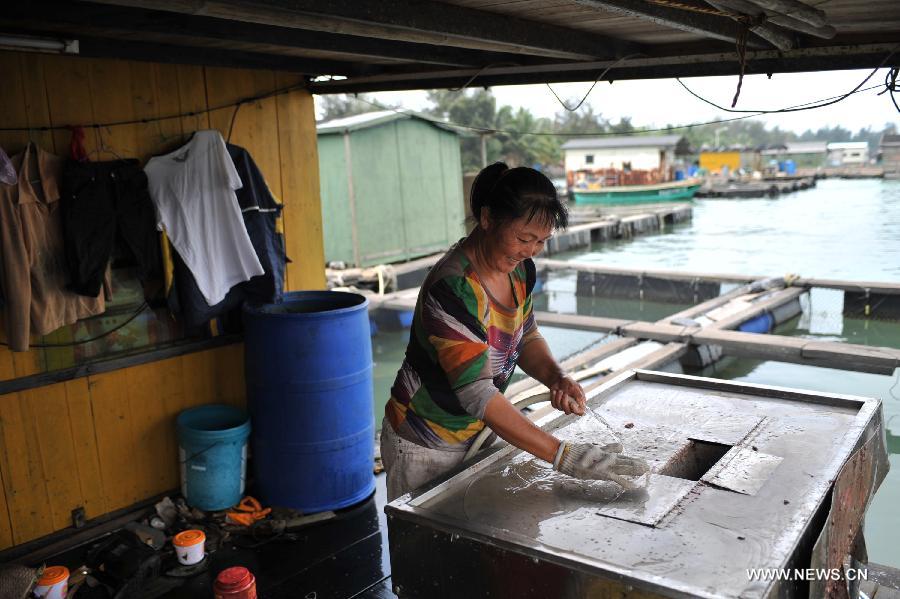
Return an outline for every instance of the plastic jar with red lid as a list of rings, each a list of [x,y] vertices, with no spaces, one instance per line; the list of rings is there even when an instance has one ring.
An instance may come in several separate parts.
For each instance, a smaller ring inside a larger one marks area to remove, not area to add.
[[[215,599],[257,599],[256,585],[254,575],[245,567],[238,566],[225,569],[219,573],[214,583],[213,588]]]

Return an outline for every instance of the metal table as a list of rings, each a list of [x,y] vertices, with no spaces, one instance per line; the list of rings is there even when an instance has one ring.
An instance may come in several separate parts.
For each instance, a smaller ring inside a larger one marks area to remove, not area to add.
[[[605,481],[580,481],[555,473],[547,463],[511,446],[455,471],[425,488],[397,499],[387,506],[394,589],[400,597],[505,597],[526,598],[589,597],[791,597],[809,595],[807,582],[750,580],[748,568],[807,568],[831,506],[831,489],[846,460],[864,445],[876,458],[859,477],[860,501],[867,501],[887,471],[881,402],[876,399],[812,392],[646,371],[630,371],[591,392],[589,402],[622,437],[626,453],[647,459],[653,471],[635,481],[639,488],[627,491]],[[557,414],[541,425],[561,439],[606,443],[614,439],[595,419]]]

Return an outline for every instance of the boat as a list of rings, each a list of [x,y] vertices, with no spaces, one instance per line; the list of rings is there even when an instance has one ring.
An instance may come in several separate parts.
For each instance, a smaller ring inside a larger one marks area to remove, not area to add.
[[[691,200],[700,187],[702,183],[694,178],[661,183],[640,185],[592,186],[585,188],[573,188],[571,192],[575,205],[588,205],[592,204],[613,205],[640,203],[674,201],[686,201]]]

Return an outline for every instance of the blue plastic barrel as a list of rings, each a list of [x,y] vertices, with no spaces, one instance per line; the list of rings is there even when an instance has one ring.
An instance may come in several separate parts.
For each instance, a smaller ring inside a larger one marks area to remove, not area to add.
[[[739,325],[738,330],[742,332],[757,333],[765,334],[770,332],[773,328],[775,324],[773,316],[770,313],[766,312],[747,321],[746,321]]]
[[[357,503],[370,495],[375,485],[373,470],[374,445],[372,360],[367,298],[357,294],[326,291],[306,291],[286,294],[283,303],[244,307],[245,339],[245,363],[248,404],[253,424],[252,447],[256,491],[265,504],[293,508],[307,513],[336,509]]]
[[[244,411],[228,405],[206,405],[183,411],[177,418],[176,427],[179,446],[179,459],[181,470],[182,495],[190,506],[209,511],[220,510],[236,505],[240,500],[244,490],[246,474],[247,442],[250,431],[250,421]]]

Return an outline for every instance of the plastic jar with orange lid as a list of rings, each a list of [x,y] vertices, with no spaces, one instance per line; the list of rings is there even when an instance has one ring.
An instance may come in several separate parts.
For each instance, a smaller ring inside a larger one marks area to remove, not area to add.
[[[193,565],[202,561],[205,556],[205,542],[206,538],[204,532],[200,530],[190,529],[176,534],[172,541],[179,562],[184,565]]]
[[[63,566],[50,566],[44,570],[33,591],[34,597],[45,599],[65,599],[68,591],[69,570]]]

